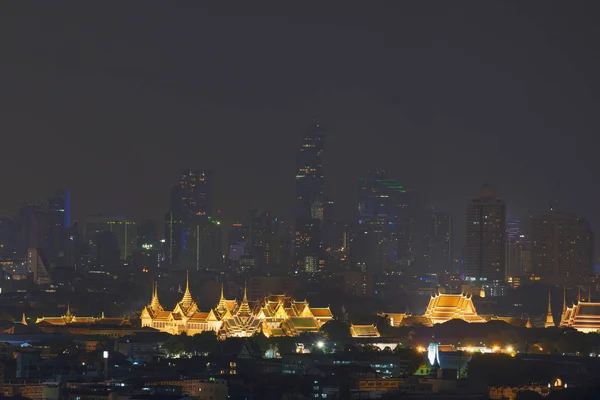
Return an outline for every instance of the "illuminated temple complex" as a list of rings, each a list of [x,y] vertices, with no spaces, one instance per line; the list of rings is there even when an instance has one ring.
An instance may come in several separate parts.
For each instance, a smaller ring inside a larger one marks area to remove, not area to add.
[[[489,315],[478,315],[471,295],[463,294],[434,293],[431,297],[425,313],[421,316],[414,316],[407,313],[391,313],[379,314],[388,318],[390,325],[395,327],[417,325],[427,326],[429,327],[455,319],[459,319],[469,323],[484,323],[493,320],[500,320],[511,324],[530,327],[531,325],[530,321],[519,318],[505,317],[500,317]]]
[[[304,332],[317,332],[322,325],[333,318],[330,308],[311,308],[307,301],[297,301],[286,295],[270,295],[259,301],[255,302],[248,301],[245,288],[243,298],[241,302],[226,299],[222,287],[219,301],[215,308],[207,312],[201,312],[192,298],[189,288],[189,283],[186,283],[186,289],[182,299],[175,306],[172,311],[165,310],[159,301],[158,296],[157,285],[154,286],[151,302],[141,311],[142,327],[149,327],[172,334],[184,333],[192,335],[206,331],[215,331],[220,338],[233,337],[248,337],[260,332],[267,336],[295,336]]]
[[[564,327],[573,328],[581,332],[587,333],[596,332],[600,332],[600,303],[596,302],[591,302],[589,294],[587,301],[582,301],[579,294],[577,304],[573,304],[572,307],[567,307],[566,302],[566,288],[565,290],[565,296],[563,300],[563,309],[559,326]]]
[[[89,316],[83,317],[77,316],[72,313],[69,304],[64,315],[57,317],[40,317],[36,319],[36,326],[46,333],[54,333],[89,334],[106,335],[116,337],[123,336],[136,330],[135,329],[128,318],[105,318],[104,313],[99,317],[93,317]],[[26,324],[25,316],[22,324]]]

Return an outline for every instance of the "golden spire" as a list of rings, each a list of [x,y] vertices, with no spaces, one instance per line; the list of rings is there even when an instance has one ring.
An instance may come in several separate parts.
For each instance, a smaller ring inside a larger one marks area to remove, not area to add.
[[[22,314],[22,319],[21,323],[24,325],[27,325],[27,322],[25,313]]]
[[[528,319],[525,326],[527,328],[532,328],[532,325],[529,317]]]
[[[65,315],[65,316],[69,317],[72,316],[70,309],[70,303],[69,301],[67,305],[67,309]]]
[[[565,313],[567,308],[566,301],[566,286],[564,286],[563,293],[563,314]]]
[[[158,282],[154,282],[153,285],[153,293],[151,301],[149,307],[152,311],[156,312],[164,310],[162,306],[159,301],[158,294]]]
[[[189,268],[186,272],[186,293],[189,292]]]
[[[101,319],[105,319],[105,314],[103,310],[101,314]]]
[[[242,302],[236,314],[240,316],[250,316],[251,312],[247,297],[247,293],[246,286],[245,284],[244,290],[244,294]]]
[[[222,283],[221,285],[220,300],[223,299],[224,299],[224,284]]]
[[[183,308],[187,309],[192,305],[193,301],[189,288],[189,269],[186,275],[186,289],[183,297],[180,303]]]
[[[544,323],[544,328],[555,327],[555,324],[553,318],[551,306],[551,296],[550,287],[548,290],[548,310],[545,325]]]

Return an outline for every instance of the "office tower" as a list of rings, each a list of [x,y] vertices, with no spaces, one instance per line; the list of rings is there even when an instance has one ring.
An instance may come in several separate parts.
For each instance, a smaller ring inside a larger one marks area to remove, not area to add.
[[[325,202],[324,193],[325,189],[322,157],[324,148],[324,134],[321,126],[315,123],[304,137],[296,158],[296,197],[294,217],[295,245],[295,271],[316,272],[323,258],[321,245]]]
[[[507,223],[507,230],[506,247],[507,251],[506,258],[506,278],[515,278],[530,272],[530,262],[529,243],[528,236],[522,226],[521,221],[511,221]]]
[[[69,190],[59,190],[49,197],[47,205],[47,213],[46,213],[48,229],[48,247],[47,252],[48,260],[52,265],[60,264],[68,266],[72,264],[72,244],[70,239],[71,217],[71,202]]]
[[[114,234],[120,256],[120,260],[125,261],[131,258],[134,250],[137,244],[137,227],[135,222],[127,220],[126,218],[95,215],[87,218],[85,222],[85,235],[92,248],[92,253],[98,253],[94,249],[97,245],[97,241],[98,235],[106,232],[110,232]],[[112,252],[108,259],[112,259]],[[102,236],[103,240],[106,238]]]
[[[248,233],[249,245],[247,249],[249,254],[255,261],[255,266],[262,267],[270,265],[274,263],[273,256],[273,252],[275,243],[275,229],[273,217],[267,212],[261,212],[254,210],[250,210],[248,217]]]
[[[27,266],[28,272],[32,274],[34,285],[40,285],[47,284],[51,282],[49,273],[47,267],[48,265],[46,260],[41,249],[29,248],[27,252]]]
[[[470,202],[467,208],[467,223],[465,279],[487,285],[499,284],[505,280],[505,264],[506,248],[505,244],[506,230],[506,210],[505,203],[496,197],[495,191],[490,186],[483,186],[480,190],[477,197]]]
[[[186,170],[181,173],[178,184],[174,186],[171,192],[170,209],[165,218],[166,260],[170,265],[186,268],[199,269],[201,259],[214,260],[216,256],[213,251],[220,253],[220,249],[201,248],[220,239],[220,229],[215,228],[219,223],[213,219],[212,191],[213,179],[211,171],[203,170]]]
[[[47,249],[47,238],[48,230],[47,226],[46,207],[43,202],[30,202],[22,205],[17,218],[17,230],[16,257],[26,257],[29,248],[43,249]]]
[[[589,276],[592,272],[593,248],[593,235],[588,222],[576,216],[552,210],[550,213],[532,218],[531,223],[531,254],[533,274],[546,279],[553,280],[558,284],[564,283],[567,278],[577,281]]]
[[[452,272],[452,220],[451,216],[445,213],[432,209],[430,215],[429,223],[427,229],[424,239],[424,264],[426,268],[426,273],[434,274],[441,277]]]
[[[151,219],[145,219],[138,225],[137,232],[137,248],[157,248],[159,244],[158,231],[155,221]]]
[[[365,177],[359,178],[358,209],[358,225],[356,239],[356,252],[357,262],[374,271],[398,271],[412,263],[412,220],[410,212],[408,191],[395,180],[387,179],[385,171],[379,169],[368,171]]]
[[[248,229],[245,225],[239,222],[231,224],[227,236],[228,261],[238,262],[240,258],[246,254],[246,250],[248,239],[249,234]]]

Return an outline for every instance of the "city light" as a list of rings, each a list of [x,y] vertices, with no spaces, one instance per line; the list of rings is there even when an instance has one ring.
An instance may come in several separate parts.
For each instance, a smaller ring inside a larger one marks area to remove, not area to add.
[[[318,341],[316,344],[318,348],[323,348],[324,346],[324,342],[322,341]]]

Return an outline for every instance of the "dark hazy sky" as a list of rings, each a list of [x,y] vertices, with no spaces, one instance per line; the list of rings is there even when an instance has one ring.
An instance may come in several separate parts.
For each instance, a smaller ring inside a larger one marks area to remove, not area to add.
[[[279,2],[260,7],[253,2],[226,2],[224,6],[198,7],[195,2],[101,2],[106,7],[92,7],[90,2],[16,2],[0,4],[0,129],[3,149],[0,164],[3,180],[0,213],[13,216],[22,200],[43,198],[56,187],[71,187],[75,217],[97,212],[160,218],[167,206],[169,189],[183,167],[214,169],[215,173],[215,202],[227,219],[239,218],[251,206],[287,214],[294,197],[294,153],[313,116],[326,125],[328,135],[325,162],[327,184],[343,218],[354,211],[357,174],[374,166],[387,167],[391,176],[415,188],[421,200],[453,213],[462,222],[466,203],[484,181],[494,185],[508,205],[510,215],[520,218],[546,209],[550,201],[559,198],[563,209],[576,212],[600,227],[600,191],[598,184],[600,32],[596,2],[512,1],[360,2],[360,7],[343,2]]]

